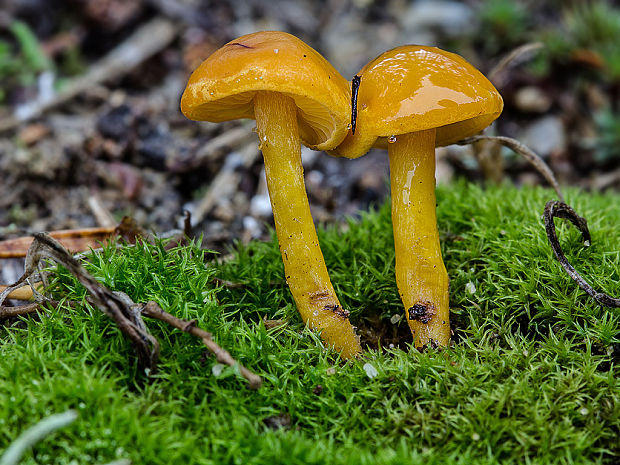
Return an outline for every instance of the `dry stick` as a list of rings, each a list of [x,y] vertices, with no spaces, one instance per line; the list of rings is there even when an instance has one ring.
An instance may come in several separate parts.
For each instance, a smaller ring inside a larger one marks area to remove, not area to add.
[[[142,308],[142,313],[147,316],[160,320],[180,330],[188,333],[202,340],[205,345],[215,356],[217,361],[232,367],[237,366],[242,376],[248,380],[250,389],[258,389],[262,385],[262,381],[261,377],[253,373],[236,361],[228,352],[213,341],[211,334],[196,326],[194,321],[189,321],[178,318],[166,312],[154,301],[148,301]]]
[[[502,87],[504,83],[501,78],[503,73],[509,69],[519,64],[525,60],[529,59],[531,55],[544,47],[543,42],[534,42],[532,43],[525,44],[513,50],[503,58],[500,61],[487,75],[488,79],[497,87]]]
[[[34,300],[34,296],[31,285],[26,285],[21,287],[14,289],[5,297],[8,299],[18,300],[25,301],[29,301]],[[2,292],[9,286],[5,285],[0,285],[0,292]],[[41,283],[35,283],[35,287],[38,286],[42,286]]]
[[[114,320],[122,332],[131,340],[138,355],[139,361],[142,366],[153,371],[157,364],[159,353],[159,342],[149,334],[139,315],[126,306],[122,300],[88,274],[81,264],[57,241],[45,233],[35,233],[33,241],[27,253],[24,274],[12,285],[7,287],[0,295],[0,307],[9,293],[23,285],[27,281],[31,284],[35,298],[40,304],[46,299],[38,292],[30,281],[37,273],[44,260],[50,259],[62,265],[69,270],[90,293],[92,299],[100,310]]]
[[[115,226],[110,227],[85,228],[79,229],[61,230],[49,232],[49,236],[57,240],[66,248],[72,250],[86,250],[99,244],[112,236],[115,232]],[[0,259],[9,258],[20,258],[26,256],[29,248],[33,241],[32,236],[23,236],[17,238],[0,241]]]
[[[113,228],[117,226],[117,223],[114,219],[113,214],[102,205],[101,200],[98,195],[94,194],[90,194],[88,200],[88,204],[97,222],[100,227],[109,228]]]
[[[570,221],[581,232],[583,241],[586,247],[591,244],[591,237],[588,228],[586,219],[580,216],[568,205],[562,202],[554,201],[549,201],[545,206],[543,215],[547,236],[552,249],[556,258],[567,273],[579,286],[583,290],[603,306],[620,308],[620,299],[614,298],[604,293],[596,291],[574,268],[567,260],[562,250],[557,236],[553,219],[555,217],[566,219]]]
[[[43,306],[46,304],[56,307],[60,306],[61,302],[51,300],[44,303],[37,302],[29,304],[9,307],[0,305],[0,320],[7,318],[26,315],[34,313],[43,310]]]
[[[83,93],[93,86],[123,75],[134,69],[140,64],[167,46],[176,37],[177,29],[173,23],[164,19],[156,18],[141,27],[120,45],[89,69],[87,73],[67,83],[66,87],[50,100],[33,102],[26,112],[18,116],[13,116],[0,121],[0,131],[12,129],[21,123],[37,117],[46,111],[63,103]]]
[[[465,145],[484,140],[488,140],[495,141],[509,148],[526,159],[545,179],[552,187],[555,191],[560,201],[564,202],[564,198],[558,183],[553,173],[547,164],[534,152],[522,143],[512,138],[501,136],[496,136],[476,135],[457,142],[458,145]]]
[[[228,159],[219,172],[212,180],[208,191],[198,204],[193,213],[192,223],[195,225],[200,223],[206,217],[222,198],[232,198],[233,193],[237,191],[237,187],[241,179],[241,175],[237,170],[239,166],[243,166],[248,169],[260,155],[255,143],[247,145],[239,150],[240,158],[239,160]]]
[[[187,332],[196,337],[202,340],[206,347],[215,355],[218,362],[226,364],[233,367],[237,366],[242,376],[248,380],[250,389],[257,389],[261,387],[262,383],[262,378],[249,370],[237,362],[228,352],[213,341],[211,334],[195,326],[195,322],[180,319],[166,312],[156,303],[151,301],[141,306],[136,304],[124,293],[116,292],[115,295],[125,304],[136,309],[140,312],[149,317],[157,319],[166,323],[182,331]],[[14,307],[5,307],[0,305],[0,320],[11,317],[22,316],[37,312],[43,309],[43,306],[47,304],[57,308],[61,303],[57,301],[50,300],[45,302],[37,302],[26,305]],[[265,320],[266,327],[268,321],[277,323],[271,327],[286,323],[282,320]],[[64,302],[65,305],[76,306],[75,302]],[[89,303],[96,305],[94,299],[88,298]]]
[[[110,291],[88,274],[79,262],[64,249],[60,243],[43,233],[36,233],[26,258],[25,272],[18,281],[0,293],[0,319],[15,316],[33,313],[41,309],[44,297],[35,291],[35,296],[39,301],[35,303],[18,307],[3,307],[2,303],[10,292],[19,287],[34,274],[42,260],[51,259],[67,268],[92,295],[86,300],[114,320],[124,334],[130,338],[138,354],[141,365],[153,372],[155,370],[159,354],[159,343],[148,331],[141,318],[142,313],[165,322],[176,328],[200,338],[203,342],[215,355],[218,362],[233,366],[238,366],[240,373],[248,380],[251,389],[258,389],[262,383],[262,379],[235,361],[229,353],[214,342],[211,334],[195,326],[195,322],[183,320],[170,315],[154,302],[149,302],[143,306],[137,305],[124,293]],[[51,305],[58,306],[59,302],[49,301]]]

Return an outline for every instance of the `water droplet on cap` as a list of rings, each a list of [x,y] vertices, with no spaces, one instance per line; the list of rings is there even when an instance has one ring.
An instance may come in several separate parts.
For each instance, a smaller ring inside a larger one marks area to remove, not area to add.
[[[388,143],[395,143],[397,139],[395,135],[393,135],[388,138]]]

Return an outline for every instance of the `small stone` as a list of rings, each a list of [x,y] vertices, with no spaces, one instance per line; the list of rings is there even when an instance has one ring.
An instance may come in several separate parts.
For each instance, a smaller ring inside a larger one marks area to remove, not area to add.
[[[259,194],[252,197],[250,204],[250,214],[257,218],[270,218],[272,215],[272,209],[270,199],[268,195],[264,194]]]
[[[526,86],[517,91],[514,96],[514,103],[517,108],[523,112],[540,113],[544,113],[548,111],[552,104],[552,101],[548,94],[543,91],[539,88],[534,86]]]
[[[397,323],[402,319],[402,315],[398,314],[394,314],[390,319],[390,321],[392,324],[396,324]]]
[[[319,186],[321,185],[325,177],[323,173],[317,170],[311,170],[306,176],[306,181],[308,185],[312,185]]]
[[[439,0],[437,1],[421,1],[413,2],[407,11],[401,16],[401,22],[403,33],[409,35],[413,34],[417,37],[423,38],[435,36],[437,31],[443,35],[449,37],[460,37],[466,35],[477,27],[477,22],[473,8],[463,3],[454,1]],[[411,40],[407,43],[421,43],[417,40]]]
[[[559,117],[551,116],[546,116],[533,122],[525,129],[521,138],[522,142],[543,158],[548,157],[552,152],[563,151],[566,145],[566,136],[562,122]]]
[[[248,232],[252,238],[259,238],[262,232],[262,229],[259,222],[254,218],[250,216],[243,217],[243,224],[244,230]]]

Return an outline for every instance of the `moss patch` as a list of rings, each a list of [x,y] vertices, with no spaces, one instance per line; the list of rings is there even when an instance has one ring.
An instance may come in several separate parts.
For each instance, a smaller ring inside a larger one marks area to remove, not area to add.
[[[342,225],[318,232],[332,280],[343,304],[372,348],[360,360],[344,364],[301,324],[288,291],[276,242],[254,243],[235,249],[233,259],[218,265],[205,262],[203,251],[191,246],[165,252],[160,245],[106,250],[92,259],[87,269],[113,289],[125,291],[137,302],[152,299],[177,316],[194,319],[245,366],[262,376],[265,384],[258,392],[250,391],[234,369],[222,368],[193,338],[148,319],[147,324],[162,346],[162,362],[155,380],[147,384],[137,369],[130,345],[107,318],[89,307],[51,311],[40,317],[8,322],[0,329],[0,448],[14,440],[22,430],[45,416],[72,408],[79,412],[78,421],[38,444],[22,463],[104,463],[121,457],[148,464],[277,464],[524,463],[614,463],[620,453],[620,387],[618,383],[619,311],[598,306],[564,274],[547,244],[541,217],[543,205],[553,194],[543,189],[487,188],[461,183],[438,191],[438,216],[444,256],[451,282],[451,301],[455,346],[447,350],[408,351],[406,321],[394,322],[403,312],[393,278],[393,254],[389,205]],[[595,287],[616,296],[620,295],[620,196],[569,191],[566,200],[589,222],[594,244],[582,249],[577,231],[556,220],[561,241],[569,259]],[[55,281],[56,295],[80,301],[85,291],[61,270]],[[242,288],[217,287],[214,277],[244,284]],[[287,320],[287,324],[267,330],[262,318]]]

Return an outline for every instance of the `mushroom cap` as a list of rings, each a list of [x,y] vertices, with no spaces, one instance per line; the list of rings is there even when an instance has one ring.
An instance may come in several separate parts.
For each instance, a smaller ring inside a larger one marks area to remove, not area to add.
[[[498,117],[503,107],[503,100],[498,92],[485,76],[460,56],[434,47],[407,45],[387,51],[370,62],[357,74],[361,77],[358,93],[357,104],[358,111],[355,135],[349,133],[341,145],[329,153],[350,158],[356,158],[364,154],[372,147],[387,148],[388,137],[436,128],[436,146],[448,145],[466,137],[476,134]]]
[[[293,98],[297,107],[297,119],[302,143],[315,150],[327,150],[335,147],[345,138],[350,120],[350,87],[348,81],[337,72],[325,58],[298,38],[287,33],[275,31],[263,31],[242,36],[226,44],[209,56],[191,75],[181,100],[181,110],[186,117],[193,120],[219,122],[243,118],[255,119],[253,97],[257,91],[279,92]]]

